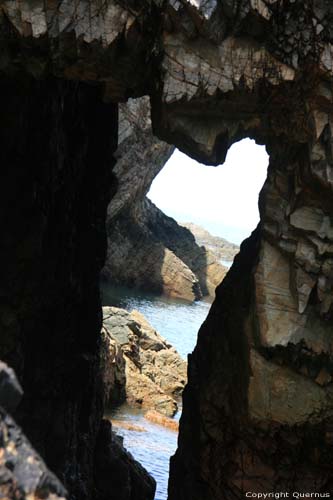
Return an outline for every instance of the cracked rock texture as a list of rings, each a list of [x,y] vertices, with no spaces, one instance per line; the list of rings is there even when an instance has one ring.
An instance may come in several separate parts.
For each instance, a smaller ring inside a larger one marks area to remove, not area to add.
[[[260,196],[261,223],[241,250],[221,286],[189,363],[189,381],[185,391],[178,450],[172,462],[168,500],[242,500],[245,491],[333,492],[332,364],[333,210],[332,202],[333,4],[327,0],[230,0],[189,3],[179,0],[167,2],[81,0],[77,2],[7,1],[0,3],[1,56],[0,60],[1,94],[0,152],[4,174],[0,185],[1,215],[1,358],[14,367],[26,392],[17,415],[31,441],[67,486],[73,499],[98,499],[102,492],[94,467],[97,437],[101,428],[103,390],[99,368],[101,318],[97,279],[104,260],[106,206],[118,187],[110,172],[116,147],[116,102],[149,94],[152,105],[152,126],[155,134],[200,161],[211,164],[222,163],[230,145],[246,135],[265,145],[270,156],[268,177]],[[112,496],[111,482],[106,483]]]
[[[116,155],[118,160],[113,171],[118,181],[117,191],[108,208],[107,225],[108,242],[107,257],[102,273],[103,279],[110,283],[132,287],[155,293],[192,301],[207,295],[214,296],[216,287],[222,280],[226,273],[226,269],[213,252],[198,245],[190,232],[159,210],[146,196],[153,180],[163,167],[173,152],[173,147],[155,137],[151,132],[150,107],[147,98],[142,98],[135,101],[131,100],[120,108],[119,135],[119,144]]]
[[[173,417],[178,408],[177,402],[185,386],[187,374],[187,364],[173,347],[155,331],[142,314],[135,310],[130,312],[114,307],[103,307],[103,333],[105,353],[104,357],[103,370],[106,383],[106,403],[111,406],[127,401],[130,405],[147,409],[153,409],[167,416]]]

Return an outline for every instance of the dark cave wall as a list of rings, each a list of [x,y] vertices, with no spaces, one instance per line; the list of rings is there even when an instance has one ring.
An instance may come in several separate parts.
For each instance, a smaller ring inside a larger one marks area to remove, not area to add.
[[[8,362],[16,371],[26,394],[17,412],[17,418],[48,465],[68,487],[73,497],[82,499],[91,498],[94,444],[102,415],[102,387],[99,377],[99,335],[101,324],[101,314],[99,294],[99,273],[104,261],[106,242],[104,223],[106,208],[115,187],[112,177],[113,153],[117,144],[117,106],[102,102],[100,87],[61,81],[53,78],[45,81],[23,80],[19,81],[1,80],[0,152],[2,176],[0,187],[0,213],[2,242],[0,252],[1,298],[0,315],[1,333],[0,358]]]

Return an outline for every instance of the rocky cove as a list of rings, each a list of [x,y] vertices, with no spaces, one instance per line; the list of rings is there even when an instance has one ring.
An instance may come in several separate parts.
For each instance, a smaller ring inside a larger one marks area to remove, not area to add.
[[[152,401],[149,401],[148,407],[134,402],[129,405],[125,403],[117,406],[115,401],[107,405],[106,418],[110,418],[114,429],[117,434],[123,437],[125,446],[156,480],[156,487],[155,500],[163,500],[167,499],[167,487],[170,456],[174,454],[176,448],[178,427],[176,425],[180,416],[181,402],[177,394],[178,388],[175,395],[175,403],[179,406],[178,412],[171,423],[175,424],[170,429],[169,421],[156,423],[156,416],[153,412],[149,412],[148,408],[156,408],[161,412],[161,407],[154,404],[161,396],[158,391],[154,391]],[[209,302],[189,304],[172,299],[150,296],[145,294],[135,293],[131,290],[120,290],[103,286],[103,303],[109,303],[118,300],[118,304],[130,311],[134,308],[138,309],[150,318],[150,322],[159,325],[164,336],[173,340],[174,346],[182,352],[182,366],[186,365],[187,352],[192,351],[195,345],[198,328],[205,318],[210,306]],[[175,372],[172,362],[163,366],[173,377]],[[111,308],[123,314],[130,315],[125,309]],[[140,393],[147,391],[144,386]],[[110,307],[104,307],[104,311],[108,311]],[[175,410],[172,405],[171,414]],[[166,318],[172,318],[167,323]],[[139,313],[134,313],[135,318]],[[174,356],[174,348],[171,355]],[[150,413],[153,413],[151,421]]]
[[[298,491],[304,494],[333,493],[333,410],[332,387],[333,255],[332,157],[333,5],[327,0],[227,0],[203,2],[64,0],[58,1],[4,0],[0,5],[0,85],[1,231],[0,260],[0,374],[0,496],[11,499],[152,500],[154,480],[128,455],[106,419],[104,382],[101,368],[102,322],[100,272],[119,278],[111,267],[118,258],[123,278],[143,289],[147,284],[131,268],[134,240],[139,254],[153,238],[152,284],[156,293],[184,294],[198,299],[218,284],[210,311],[199,332],[196,346],[189,360],[177,449],[171,461],[168,500],[241,500],[246,492]],[[246,241],[220,285],[205,271],[211,258],[199,249],[194,254],[174,243],[169,222],[153,223],[161,217],[156,209],[148,210],[144,192],[158,169],[175,147],[206,165],[222,164],[231,145],[246,136],[265,146],[270,158],[267,178],[259,197],[260,224]],[[153,130],[139,154],[162,148],[152,163],[122,162],[124,138],[122,106],[142,98],[150,104],[151,124],[143,118],[138,128]],[[167,253],[166,273],[157,273]],[[168,272],[176,264],[183,271],[174,276]],[[114,248],[110,239],[113,229],[117,244]]]

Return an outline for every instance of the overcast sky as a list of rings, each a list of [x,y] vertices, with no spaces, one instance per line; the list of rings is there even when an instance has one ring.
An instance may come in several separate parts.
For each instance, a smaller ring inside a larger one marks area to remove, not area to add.
[[[251,233],[259,221],[258,204],[258,194],[266,178],[268,162],[268,156],[264,146],[259,146],[249,139],[245,139],[231,146],[224,164],[218,167],[209,167],[198,163],[176,150],[161,172],[155,179],[148,195],[151,200],[168,215],[181,222],[193,222],[203,226],[213,234],[224,237],[238,244]]]

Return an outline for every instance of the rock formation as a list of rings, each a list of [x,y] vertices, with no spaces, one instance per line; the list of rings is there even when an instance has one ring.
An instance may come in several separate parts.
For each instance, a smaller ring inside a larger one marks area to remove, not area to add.
[[[106,404],[112,406],[126,401],[131,405],[148,409],[153,409],[167,416],[173,416],[178,408],[177,402],[185,386],[187,365],[174,348],[169,344],[155,331],[142,314],[135,310],[130,313],[125,310],[114,307],[103,307],[103,348],[104,354],[102,358],[106,392]]]
[[[8,499],[12,499],[28,500],[32,498],[42,498],[46,500],[65,500],[67,493],[65,489],[54,475],[49,471],[41,458],[32,447],[26,437],[10,415],[17,407],[23,394],[23,392],[13,370],[9,368],[6,364],[0,361],[0,492],[1,498]]]
[[[111,171],[117,146],[117,102],[149,94],[152,105],[152,124],[155,134],[200,161],[212,164],[222,163],[230,145],[245,136],[265,145],[270,156],[268,178],[260,197],[261,223],[242,249],[219,291],[190,362],[178,448],[171,470],[169,500],[227,500],[244,498],[244,491],[333,491],[331,345],[332,323],[332,155],[333,5],[327,0],[229,0],[191,4],[181,0],[173,2],[122,2],[90,0],[52,2],[2,1],[0,8],[1,55],[0,61],[1,93],[0,145],[2,172],[0,187],[2,245],[0,250],[1,300],[0,312],[1,332],[0,357],[13,366],[26,393],[15,416],[42,457],[64,483],[73,500],[97,500],[105,496],[104,484],[111,499],[115,489],[110,481],[102,484],[97,476],[98,436],[102,435],[105,446],[113,444],[103,425],[103,386],[99,369],[101,317],[98,280],[104,262],[106,241],[105,222],[107,205],[118,188]]]
[[[110,242],[108,246],[108,257],[102,274],[103,278],[112,283],[129,286],[172,297],[193,301],[207,295],[214,296],[216,286],[221,282],[227,271],[226,267],[221,264],[213,252],[197,245],[191,232],[181,226],[173,219],[167,216],[146,198],[134,206],[134,211],[119,216],[113,221],[109,221],[108,231]]]
[[[193,301],[207,295],[214,296],[216,287],[222,280],[226,273],[226,268],[222,265],[211,251],[199,247],[190,233],[156,207],[146,196],[154,179],[171,155],[174,148],[154,137],[151,130],[149,102],[145,97],[120,106],[120,117],[119,144],[116,155],[118,160],[113,172],[117,179],[118,185],[117,191],[108,208],[107,223],[108,245],[106,262],[102,272],[103,279],[112,284],[122,285],[172,297]]]
[[[222,237],[214,236],[208,231],[202,227],[196,224],[192,223],[181,223],[182,226],[188,229],[192,233],[195,238],[196,242],[199,246],[203,246],[217,256],[219,260],[226,262],[232,263],[235,257],[239,251],[239,246],[235,244],[230,242]]]
[[[107,420],[103,420],[100,428],[96,445],[95,471],[96,485],[98,489],[101,500],[132,500],[132,498],[139,500],[153,500],[155,495],[156,482],[139,463],[133,459],[132,455],[125,450],[123,444],[123,439],[112,431],[112,424]]]

